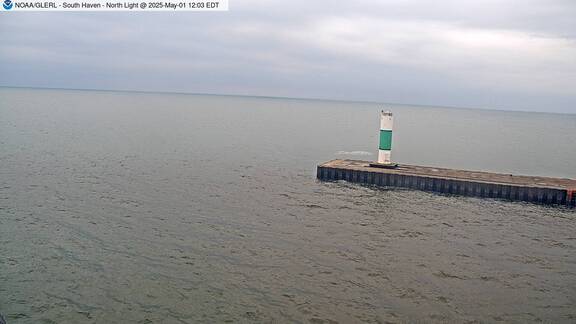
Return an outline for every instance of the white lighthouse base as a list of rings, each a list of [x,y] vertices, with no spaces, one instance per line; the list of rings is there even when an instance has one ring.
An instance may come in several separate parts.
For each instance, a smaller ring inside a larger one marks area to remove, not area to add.
[[[391,151],[389,150],[379,150],[378,155],[378,162],[376,163],[370,163],[370,166],[382,168],[394,168],[398,166],[398,164],[394,163],[391,162]]]

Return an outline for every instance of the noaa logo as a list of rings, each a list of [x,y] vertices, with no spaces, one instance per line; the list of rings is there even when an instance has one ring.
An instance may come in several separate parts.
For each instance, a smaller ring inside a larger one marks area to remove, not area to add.
[[[13,7],[13,2],[10,0],[4,0],[3,4],[3,8],[6,10],[11,10]]]

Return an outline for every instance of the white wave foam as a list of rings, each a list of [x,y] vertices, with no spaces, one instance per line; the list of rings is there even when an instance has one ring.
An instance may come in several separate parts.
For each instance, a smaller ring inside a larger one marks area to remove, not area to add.
[[[339,151],[335,154],[338,155],[350,155],[365,156],[372,155],[372,153],[371,152],[363,151]]]

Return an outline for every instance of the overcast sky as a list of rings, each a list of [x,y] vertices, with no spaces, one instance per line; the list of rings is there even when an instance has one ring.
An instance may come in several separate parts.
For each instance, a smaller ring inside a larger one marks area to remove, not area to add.
[[[323,98],[415,104],[576,113],[576,0],[458,0],[318,1],[302,0],[280,1],[253,0],[230,0],[230,12],[134,13],[44,13],[0,12],[0,86],[19,86],[169,91],[180,92]]]

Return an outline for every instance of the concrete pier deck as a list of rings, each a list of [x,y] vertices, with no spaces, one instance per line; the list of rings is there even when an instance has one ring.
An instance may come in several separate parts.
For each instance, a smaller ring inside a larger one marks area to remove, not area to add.
[[[371,167],[367,161],[337,159],[322,164],[317,167],[317,178],[321,180],[335,181],[340,180],[371,185],[400,187],[451,194],[533,202],[543,204],[565,205],[574,207],[576,203],[576,180],[533,176],[524,176],[483,172],[408,165],[400,165],[394,169]]]

